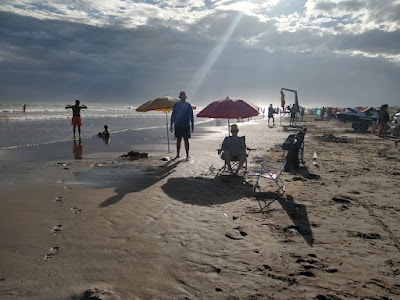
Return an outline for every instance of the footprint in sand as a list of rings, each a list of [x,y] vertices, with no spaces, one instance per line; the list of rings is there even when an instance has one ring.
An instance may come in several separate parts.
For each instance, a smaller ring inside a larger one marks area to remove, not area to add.
[[[55,226],[54,226],[52,230],[50,231],[55,234],[61,232],[62,228],[62,225],[57,225]]]
[[[54,201],[57,202],[61,202],[62,200],[62,196],[57,196],[59,197],[56,197]]]
[[[113,291],[109,289],[103,288],[90,288],[81,293],[74,295],[73,299],[77,299],[81,300],[88,299],[109,300],[119,300],[122,298]]]
[[[60,247],[57,246],[55,247],[50,248],[49,252],[45,255],[44,259],[46,262],[46,260],[55,256],[58,254]]]
[[[72,207],[71,209],[74,214],[77,214],[81,212],[81,209],[80,209],[76,207]]]

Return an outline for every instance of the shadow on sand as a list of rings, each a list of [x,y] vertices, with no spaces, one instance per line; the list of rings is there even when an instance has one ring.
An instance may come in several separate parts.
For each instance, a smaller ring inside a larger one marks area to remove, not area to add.
[[[222,204],[232,202],[252,194],[252,186],[247,183],[242,177],[234,177],[229,175],[225,176],[221,175],[214,178],[203,177],[187,178],[170,178],[161,188],[168,196],[184,203],[203,206],[208,206],[216,204]]]
[[[287,194],[284,200],[277,193],[271,192],[264,192],[254,193],[253,186],[246,181],[241,177],[233,177],[228,175],[226,176],[218,176],[214,178],[201,177],[191,178],[170,178],[161,188],[168,196],[184,203],[189,204],[203,206],[208,206],[222,204],[232,202],[246,197],[258,200],[261,212],[273,202],[277,200],[293,222],[292,228],[296,229],[302,236],[309,246],[313,246],[313,235],[308,217],[307,209],[305,205],[295,203],[293,197]],[[262,208],[261,201],[267,204]]]
[[[313,233],[310,224],[309,220],[306,206],[303,204],[297,204],[291,195],[287,195],[283,200],[277,193],[271,192],[261,192],[256,194],[255,198],[258,202],[260,206],[260,212],[264,213],[266,208],[268,208],[274,201],[278,201],[287,214],[291,219],[293,223],[291,227],[299,232],[307,243],[308,245],[312,247],[314,242]],[[263,207],[260,201],[263,201],[265,205]]]
[[[171,174],[180,161],[170,161],[155,169],[148,170],[135,175],[131,170],[132,175],[120,174],[121,180],[114,183],[115,188],[114,190],[116,194],[113,196],[100,203],[99,207],[106,207],[114,204],[120,201],[126,194],[132,193],[139,192],[147,188],[161,180]],[[101,187],[104,188],[104,185]]]
[[[260,206],[260,212],[264,212],[274,201],[278,201],[287,214],[291,219],[293,223],[292,228],[298,231],[302,236],[309,246],[313,246],[314,241],[313,234],[309,220],[307,211],[307,207],[303,204],[299,204],[295,203],[294,198],[290,195],[286,195],[286,197],[282,198],[276,193],[272,192],[261,192],[256,194],[255,198],[258,202]],[[319,180],[320,176],[309,172],[308,168],[303,167],[293,172],[289,172],[293,175],[295,175],[294,180],[302,180],[306,179],[311,180]],[[264,206],[262,206],[261,202],[264,202]]]

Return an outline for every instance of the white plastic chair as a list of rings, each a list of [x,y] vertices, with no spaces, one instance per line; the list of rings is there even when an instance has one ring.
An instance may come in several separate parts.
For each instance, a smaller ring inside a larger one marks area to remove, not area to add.
[[[286,163],[285,159],[280,163],[269,160],[257,161],[251,162],[259,165],[259,169],[255,172],[249,173],[248,176],[256,176],[257,178],[256,182],[253,189],[255,191],[258,189],[261,193],[259,182],[260,178],[263,178],[271,180],[278,186],[278,190],[276,191],[282,199],[285,192],[285,185],[280,177],[284,170]]]

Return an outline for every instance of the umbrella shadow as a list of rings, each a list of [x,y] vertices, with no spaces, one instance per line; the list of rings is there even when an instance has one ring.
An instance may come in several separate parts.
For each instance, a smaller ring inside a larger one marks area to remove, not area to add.
[[[123,199],[127,194],[132,193],[139,192],[151,186],[171,174],[180,162],[181,161],[168,161],[158,169],[154,169],[143,173],[139,176],[135,175],[128,176],[124,175],[124,182],[118,182],[114,190],[116,194],[100,203],[98,207],[107,207],[116,203]],[[104,188],[104,186],[101,187]]]
[[[222,204],[232,202],[242,198],[247,197],[252,194],[252,186],[248,184],[242,177],[224,176],[218,176],[214,178],[201,177],[187,178],[170,178],[161,188],[168,196],[183,203],[202,206],[209,206],[217,204]]]

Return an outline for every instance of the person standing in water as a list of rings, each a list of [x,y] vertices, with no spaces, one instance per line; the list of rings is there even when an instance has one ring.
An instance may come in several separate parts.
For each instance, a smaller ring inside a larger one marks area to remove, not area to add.
[[[78,132],[80,137],[81,136],[81,132],[82,120],[80,114],[80,110],[83,109],[87,109],[86,105],[80,105],[80,101],[76,99],[75,104],[76,105],[68,105],[64,108],[67,109],[72,109],[73,115],[71,123],[73,127],[73,134],[75,138],[76,132],[76,127],[78,127]]]
[[[24,104],[23,107],[23,111],[25,114],[26,110],[26,104]]]

